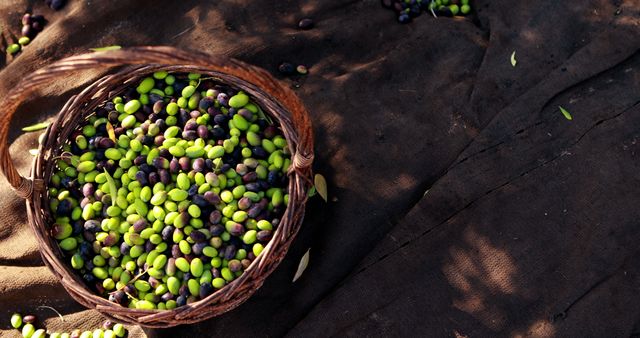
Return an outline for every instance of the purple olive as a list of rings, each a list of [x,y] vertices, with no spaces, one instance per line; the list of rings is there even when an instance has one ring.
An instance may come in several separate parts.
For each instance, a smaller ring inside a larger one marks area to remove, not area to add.
[[[158,172],[159,177],[161,182],[166,185],[170,184],[172,180],[172,178],[168,170],[164,169],[159,169]]]
[[[179,172],[181,168],[179,162],[180,161],[175,158],[173,158],[170,163],[169,168],[170,172],[174,174],[180,173]]]
[[[200,242],[205,242],[207,239],[205,234],[200,231],[195,230],[191,232],[189,236],[193,241],[197,243]]]
[[[222,217],[222,215],[219,210],[216,210],[212,211],[209,217],[209,222],[213,224],[217,224],[221,221]],[[213,232],[212,235],[214,235]],[[219,235],[218,233],[217,235]]]
[[[35,34],[35,33],[40,32],[43,30],[44,24],[38,21],[34,21],[31,25],[32,30],[35,31],[34,36]]]
[[[164,158],[170,160],[173,158],[168,149],[164,148],[159,150],[159,156]]]
[[[248,183],[253,182],[257,180],[257,173],[255,172],[249,172],[241,177],[244,183]]]
[[[183,129],[185,131],[193,131],[197,129],[198,127],[198,125],[195,120],[189,120],[185,125]]]
[[[147,174],[143,171],[137,171],[135,175],[136,180],[140,183],[141,186],[145,186],[149,184],[148,178]]]
[[[115,142],[113,142],[110,138],[106,137],[102,137],[98,142],[97,147],[100,148],[105,149],[112,148],[115,146]]]
[[[66,2],[66,0],[51,0],[50,8],[51,8],[56,11],[61,9],[65,6]]]
[[[235,246],[233,245],[228,245],[224,250],[224,258],[229,260],[234,258],[236,254],[237,251]]]
[[[205,298],[214,292],[214,291],[213,287],[211,283],[202,283],[199,290],[199,295],[201,299]]]
[[[236,259],[233,259],[228,262],[228,267],[231,271],[232,272],[236,272],[241,271],[242,267],[242,265],[240,261]]]
[[[161,146],[165,140],[165,139],[164,135],[158,135],[154,137],[154,145],[159,146]]]
[[[149,185],[153,186],[154,185],[160,181],[160,179],[159,175],[155,172],[151,172],[150,174],[149,172]]]
[[[122,255],[128,255],[130,251],[131,248],[127,243],[123,242],[122,243],[120,246],[120,251]]]
[[[161,300],[164,302],[166,302],[174,299],[174,295],[169,292],[167,292],[161,296]]]
[[[242,224],[233,222],[233,224],[229,226],[228,222],[227,225],[227,229],[232,236],[241,236],[244,232],[244,228]]]
[[[278,67],[279,72],[285,75],[290,75],[294,73],[295,72],[295,68],[293,64],[286,62],[282,62]]]
[[[219,195],[211,191],[208,191],[204,193],[203,197],[208,203],[212,205],[216,205],[220,203],[221,200],[220,199]]]
[[[197,194],[192,197],[192,202],[196,205],[201,208],[208,206],[209,204],[205,199],[203,195]]]
[[[262,230],[257,233],[257,240],[260,242],[268,242],[272,237],[272,231],[268,230]]]
[[[209,132],[207,126],[203,125],[199,125],[197,128],[197,132],[198,136],[199,137],[206,140],[208,138],[208,134]]]
[[[23,25],[30,25],[32,22],[32,17],[30,13],[25,13],[23,16],[21,21]]]
[[[197,172],[203,172],[205,168],[205,163],[204,159],[200,158],[196,158],[193,162],[192,165],[192,169]]]
[[[135,164],[133,165],[139,166],[146,162],[146,156],[142,155],[140,155],[136,157],[133,162]]]
[[[250,218],[255,218],[262,212],[263,208],[258,205],[253,205],[252,208],[251,206],[247,212],[247,213]],[[239,205],[241,204],[239,203],[238,203]]]
[[[270,125],[266,127],[263,132],[265,137],[269,139],[271,139],[278,135],[278,130],[275,126],[271,125]]]
[[[229,96],[225,93],[222,93],[218,94],[217,98],[216,98],[220,104],[224,106],[228,106],[229,98]]]
[[[33,28],[29,25],[23,25],[21,31],[22,36],[24,36],[32,38],[34,37],[34,32]]]
[[[133,224],[133,229],[134,231],[139,233],[140,232],[148,227],[148,224],[146,220],[144,219],[140,219]]]
[[[195,140],[198,136],[197,131],[195,130],[186,130],[182,132],[182,138],[184,138],[186,140],[191,141]]]
[[[169,160],[165,159],[167,158],[161,157],[160,156],[155,158],[154,158],[152,162],[153,166],[154,166],[159,169],[168,169],[169,167]]]
[[[153,112],[157,114],[161,113],[165,107],[165,103],[162,101],[158,101],[154,103],[153,108]]]
[[[209,244],[205,242],[199,242],[192,245],[192,253],[199,256],[202,255],[202,252],[204,248]],[[203,257],[202,259],[204,263],[204,261],[206,258],[207,257]]]
[[[251,200],[247,197],[242,197],[238,202],[238,208],[241,210],[245,210],[249,209],[252,205],[252,204]]]
[[[218,125],[226,125],[224,124],[228,121],[228,117],[226,115],[220,114],[215,116],[214,117],[214,123]]]
[[[307,30],[313,28],[314,24],[314,21],[310,18],[304,18],[300,20],[297,27],[303,30]],[[390,2],[390,0],[386,0],[389,2]]]
[[[187,157],[181,157],[179,160],[179,164],[181,169],[184,171],[189,171],[191,168],[191,159]]]
[[[238,110],[238,114],[242,116],[249,121],[252,121],[254,116],[253,117],[253,113],[247,109],[243,109],[245,108]]]

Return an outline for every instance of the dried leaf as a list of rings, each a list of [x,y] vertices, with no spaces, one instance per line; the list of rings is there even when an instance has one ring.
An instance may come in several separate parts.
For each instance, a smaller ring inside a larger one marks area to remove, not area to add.
[[[62,322],[64,322],[64,318],[55,308],[48,306],[38,306],[38,308],[45,308],[49,309],[53,311],[58,315]]]
[[[46,129],[49,125],[51,123],[47,122],[41,122],[43,123],[39,123],[22,128],[22,131],[29,132],[36,131],[44,129]]]
[[[325,201],[326,202],[328,201],[327,186],[326,180],[325,180],[324,176],[320,174],[316,174],[314,178],[314,185],[317,192]]]
[[[511,60],[511,65],[514,67],[516,67],[517,62],[516,57],[516,53],[514,50],[513,53],[511,55],[510,62]]]
[[[572,115],[567,110],[560,106],[559,107],[559,108],[562,113],[567,120],[572,120]]]
[[[115,143],[117,143],[117,139],[116,138],[114,129],[111,123],[107,121],[106,129],[109,137]]]
[[[299,263],[298,268],[295,274],[292,282],[296,282],[302,275],[308,266],[310,249],[309,248],[305,254],[304,254]]]
[[[308,194],[308,198],[310,198],[316,195],[317,192],[315,186],[312,186],[309,190],[307,196]]]
[[[95,48],[91,48],[89,49],[95,52],[109,51],[114,50],[118,50],[122,48],[121,46],[115,45],[111,45],[113,46],[108,46]]]
[[[112,206],[116,205],[117,193],[117,188],[114,180],[111,175],[110,175],[106,169],[104,169],[104,172],[106,176],[110,197],[111,195],[112,202]]]
[[[29,153],[33,156],[37,156],[38,154],[38,149],[29,149]]]

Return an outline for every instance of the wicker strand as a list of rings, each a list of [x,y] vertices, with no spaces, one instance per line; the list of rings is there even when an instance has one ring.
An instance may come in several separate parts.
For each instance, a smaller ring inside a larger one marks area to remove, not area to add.
[[[33,193],[33,188],[34,186],[32,180],[28,179],[24,177],[20,176],[20,183],[17,187],[13,187],[13,185],[11,188],[17,195],[23,199],[30,199]]]
[[[309,168],[312,164],[314,159],[314,157],[313,153],[309,154],[302,154],[301,152],[297,152],[293,158],[292,164],[295,169],[300,170]]]

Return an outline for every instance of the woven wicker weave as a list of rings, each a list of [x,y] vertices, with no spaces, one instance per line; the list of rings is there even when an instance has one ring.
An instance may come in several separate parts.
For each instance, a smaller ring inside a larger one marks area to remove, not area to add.
[[[37,238],[44,261],[73,298],[88,308],[96,309],[111,319],[120,322],[158,328],[198,322],[227,312],[248,299],[263,283],[283,259],[303,220],[308,188],[311,183],[311,166],[313,159],[313,135],[308,113],[295,94],[265,71],[236,60],[199,53],[183,51],[168,47],[137,47],[114,51],[93,53],[70,57],[54,63],[27,76],[2,100],[3,114],[0,126],[0,168],[17,194],[26,200],[28,220]],[[141,310],[126,308],[111,302],[93,293],[69,265],[50,233],[52,221],[46,187],[55,165],[53,158],[60,155],[62,145],[81,122],[99,105],[158,69],[173,72],[195,72],[215,78],[220,82],[245,91],[279,124],[288,142],[292,156],[292,164],[289,171],[289,204],[271,241],[241,277],[204,299],[172,310]],[[8,150],[7,137],[11,118],[23,100],[39,88],[67,74],[88,69],[112,69],[112,73],[101,78],[68,100],[53,123],[47,129],[38,154],[33,163],[30,178],[23,177],[16,171]]]

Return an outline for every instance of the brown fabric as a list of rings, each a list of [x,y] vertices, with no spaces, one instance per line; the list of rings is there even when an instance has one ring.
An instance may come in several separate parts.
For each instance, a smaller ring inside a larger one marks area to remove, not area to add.
[[[612,0],[575,1],[475,1],[475,20],[419,17],[410,25],[396,25],[392,13],[381,8],[378,1],[265,1],[207,1],[73,1],[60,13],[39,9],[51,22],[24,52],[0,72],[0,96],[25,74],[57,59],[103,45],[173,45],[229,55],[276,72],[277,63],[285,60],[310,66],[310,75],[289,81],[311,112],[316,138],[316,169],[328,178],[331,203],[312,199],[303,228],[285,260],[251,300],[230,313],[193,326],[147,331],[149,337],[202,336],[329,336],[457,336],[533,335],[538,336],[626,336],[640,332],[639,272],[637,263],[639,179],[638,161],[640,65],[639,1]],[[25,221],[24,206],[4,183],[0,187],[0,263],[12,272],[0,276],[0,317],[5,319],[14,310],[32,312],[40,303],[53,306],[83,328],[93,328],[97,313],[83,310],[68,297],[42,266]],[[53,115],[70,93],[98,74],[84,74],[47,89],[17,114],[15,129]],[[27,150],[35,145],[37,133],[21,136],[15,131],[12,148],[20,172],[26,173],[31,162]],[[26,0],[0,3],[0,21],[16,34]],[[290,283],[299,260],[311,247],[309,267],[298,282]],[[313,16],[317,27],[306,32],[294,29],[298,18]],[[59,321],[49,309],[35,311],[53,325]],[[567,121],[556,107],[568,108],[574,121]],[[513,50],[519,63],[514,69],[508,60]]]

